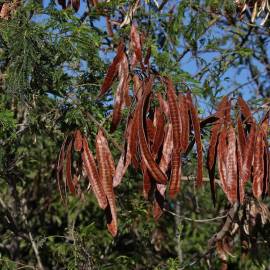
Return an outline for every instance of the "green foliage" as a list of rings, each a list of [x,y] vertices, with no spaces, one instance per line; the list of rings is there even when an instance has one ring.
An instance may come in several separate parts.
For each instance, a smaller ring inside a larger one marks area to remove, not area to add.
[[[42,262],[45,269],[180,269],[208,269],[207,262],[209,257],[203,256],[208,248],[208,240],[219,230],[223,220],[199,221],[223,215],[228,206],[222,191],[218,188],[218,202],[215,209],[212,204],[208,182],[200,191],[193,186],[197,155],[192,153],[183,160],[183,173],[191,179],[183,182],[176,201],[167,201],[169,212],[165,212],[157,223],[152,217],[151,203],[145,201],[142,195],[142,173],[131,168],[116,191],[119,222],[119,234],[114,240],[107,231],[105,217],[90,192],[80,200],[67,195],[67,207],[61,202],[56,181],[56,162],[60,147],[67,133],[78,128],[86,134],[92,149],[99,124],[109,131],[113,98],[111,94],[100,101],[96,98],[116,45],[121,37],[128,39],[130,27],[117,28],[114,38],[108,37],[104,25],[104,15],[96,8],[91,8],[85,19],[81,18],[70,9],[60,10],[51,2],[45,9],[38,3],[27,2],[8,20],[0,20],[0,188],[0,269],[36,268],[39,262],[32,243],[36,244]],[[134,15],[140,30],[145,33],[144,53],[149,45],[152,51],[151,66],[159,72],[171,76],[179,91],[186,91],[189,86],[193,94],[198,97],[198,107],[202,114],[212,112],[222,95],[229,92],[247,94],[237,78],[238,73],[251,67],[254,74],[248,73],[251,78],[249,98],[254,97],[253,104],[265,104],[269,93],[269,72],[268,55],[262,52],[270,38],[261,28],[251,29],[241,21],[228,22],[225,15],[217,15],[214,11],[225,10],[233,15],[236,7],[229,1],[183,1],[169,1],[161,12],[157,11],[154,1],[145,1]],[[242,259],[239,242],[233,252],[235,257],[229,256],[229,265],[235,269],[264,269],[268,263],[269,243],[269,223],[260,234],[260,241],[253,254]],[[107,12],[117,20],[122,17],[118,10],[128,10],[131,1],[106,1],[99,7],[106,6]],[[125,111],[119,130],[109,135],[111,140],[123,146],[123,132],[129,111]],[[220,267],[220,261],[214,252],[211,260],[213,269]],[[175,218],[176,202],[180,204],[180,221]],[[112,152],[116,160],[120,155],[119,149],[113,148]],[[184,261],[179,261],[179,241]],[[207,128],[203,136],[210,136]],[[81,178],[87,188],[86,178]],[[30,232],[33,237],[33,241],[29,237]]]

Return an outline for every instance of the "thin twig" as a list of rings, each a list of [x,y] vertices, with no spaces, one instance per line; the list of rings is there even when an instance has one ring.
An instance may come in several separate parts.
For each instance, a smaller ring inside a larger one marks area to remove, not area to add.
[[[228,212],[226,220],[223,226],[220,231],[213,236],[208,242],[209,247],[211,247],[215,246],[216,242],[220,241],[228,232],[234,220],[237,213],[239,207],[239,203],[235,203]]]
[[[221,216],[216,217],[207,219],[194,219],[183,216],[180,216],[173,212],[164,208],[163,207],[163,211],[168,213],[172,215],[180,218],[184,220],[190,221],[198,223],[206,223],[217,220],[223,219],[227,217],[228,215],[228,214]]]
[[[98,121],[93,115],[88,112],[86,112],[86,114],[92,122],[94,122],[102,131],[106,136],[119,151],[122,152],[123,150],[123,149],[111,136],[103,126]]]

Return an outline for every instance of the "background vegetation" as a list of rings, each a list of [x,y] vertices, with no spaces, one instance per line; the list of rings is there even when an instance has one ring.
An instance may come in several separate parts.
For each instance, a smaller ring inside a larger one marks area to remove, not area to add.
[[[217,269],[223,265],[214,249],[208,249],[208,241],[220,228],[224,221],[224,215],[230,206],[222,191],[218,191],[217,206],[213,207],[207,175],[205,171],[205,185],[199,190],[195,188],[194,179],[196,155],[191,152],[184,162],[184,178],[181,191],[176,200],[167,202],[169,210],[156,223],[152,217],[150,205],[142,196],[142,175],[131,168],[116,191],[119,221],[119,234],[114,238],[107,232],[105,219],[91,193],[80,199],[69,196],[67,208],[61,202],[56,181],[56,160],[66,133],[78,127],[87,135],[90,147],[94,147],[94,140],[99,124],[109,131],[113,98],[112,94],[101,100],[96,98],[108,66],[115,52],[115,47],[121,37],[129,39],[130,24],[120,27],[118,23],[113,26],[114,36],[108,35],[104,15],[108,15],[114,20],[121,22],[130,8],[135,4],[131,1],[109,1],[95,6],[83,1],[77,14],[72,8],[63,9],[54,2],[27,1],[17,6],[8,17],[0,19],[0,228],[0,269],[191,269]],[[149,0],[141,2],[133,17],[139,28],[145,35],[145,48],[150,46],[152,51],[151,64],[153,69],[170,76],[181,90],[187,84],[196,98],[202,119],[213,111],[221,97],[226,94],[236,97],[240,94],[246,99],[258,118],[269,107],[270,89],[269,20],[262,25],[260,16],[251,22],[252,10],[247,10],[241,17],[238,6],[232,1],[158,1],[164,4]],[[269,222],[262,229],[257,231],[256,240],[250,252],[244,252],[237,237],[229,256],[229,269],[266,269],[270,266],[269,255]],[[119,129],[108,138],[116,161],[120,155],[119,149],[115,145],[123,145],[123,131],[126,121],[124,117]],[[209,130],[205,129],[204,139],[209,137]]]

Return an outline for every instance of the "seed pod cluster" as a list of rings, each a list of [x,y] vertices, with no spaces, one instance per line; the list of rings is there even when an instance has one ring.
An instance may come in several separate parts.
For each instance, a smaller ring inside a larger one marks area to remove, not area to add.
[[[238,14],[240,15],[240,19],[243,19],[245,13],[248,13],[248,17],[250,17],[251,24],[255,22],[257,18],[261,18],[262,20],[259,25],[265,25],[265,24],[269,18],[270,10],[270,4],[268,0],[234,0],[237,10]]]
[[[248,181],[252,181],[252,191],[255,198],[259,199],[268,194],[269,172],[270,163],[269,160],[269,150],[267,138],[269,121],[269,110],[266,114],[261,122],[257,123],[250,110],[246,102],[239,96],[236,106],[236,111],[238,114],[235,125],[230,113],[231,109],[231,103],[228,99],[228,97],[224,97],[218,106],[216,114],[217,120],[213,123],[210,140],[208,154],[208,160],[207,164],[211,186],[213,202],[215,203],[216,196],[215,193],[214,180],[215,164],[217,159],[219,177],[221,182],[221,186],[228,199],[232,203],[239,202],[243,204],[245,197],[245,186]]]
[[[96,159],[89,148],[87,139],[81,132],[79,129],[69,134],[62,145],[58,159],[57,170],[57,180],[61,198],[64,200],[63,194],[67,187],[73,195],[84,196],[80,182],[84,172],[86,175],[89,182],[89,185],[93,192],[96,198],[100,208],[104,209],[106,214],[108,229],[114,237],[117,233],[116,208],[112,179],[115,173],[115,165],[111,153],[109,149],[107,140],[101,129],[99,131],[96,138]]]
[[[127,53],[125,41],[120,41],[114,58],[105,76],[98,98],[110,93],[114,83],[118,81],[116,91],[110,131],[114,132],[121,121],[122,108],[129,107],[129,112],[124,133],[124,143],[122,152],[116,166],[103,130],[99,129],[96,139],[96,159],[89,148],[86,137],[78,130],[71,133],[64,142],[60,151],[57,169],[58,186],[62,197],[64,183],[72,194],[83,195],[79,180],[84,169],[91,187],[100,207],[105,210],[108,229],[114,237],[117,233],[117,218],[115,196],[114,190],[121,182],[129,166],[141,172],[143,180],[142,189],[143,196],[152,203],[154,219],[158,219],[162,215],[166,198],[175,199],[181,188],[182,162],[182,157],[188,153],[196,142],[197,166],[197,173],[196,183],[198,187],[202,185],[203,179],[203,154],[202,129],[207,125],[212,125],[208,150],[207,165],[213,202],[215,205],[216,199],[216,170],[218,173],[221,187],[231,204],[239,203],[244,205],[246,193],[246,183],[251,180],[253,196],[258,199],[267,195],[269,184],[270,160],[268,142],[269,111],[258,124],[247,104],[240,96],[235,105],[235,112],[236,118],[232,117],[232,100],[225,96],[217,107],[217,112],[201,121],[190,90],[178,89],[170,78],[150,69],[151,50],[143,50],[141,42],[142,38],[136,26],[131,26],[130,43],[131,48]],[[80,157],[77,161],[73,159],[75,151]]]

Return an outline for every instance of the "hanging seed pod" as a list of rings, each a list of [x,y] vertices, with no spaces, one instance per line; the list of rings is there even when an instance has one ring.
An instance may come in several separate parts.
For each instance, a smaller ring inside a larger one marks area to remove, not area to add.
[[[182,129],[181,136],[181,144],[182,152],[186,153],[189,143],[190,125],[188,109],[188,103],[186,98],[184,95],[180,95],[179,98],[179,111]]]
[[[116,208],[115,197],[113,189],[112,176],[111,169],[109,163],[106,147],[104,147],[104,144],[106,144],[106,139],[103,134],[103,133],[100,129],[97,135],[96,140],[96,151],[98,163],[100,179],[109,204],[105,210],[106,214],[107,222],[107,226],[110,233],[114,236],[116,236],[117,232],[117,219]]]
[[[140,36],[138,32],[137,28],[133,23],[131,27],[130,38],[132,47],[134,51],[134,53],[132,57],[131,64],[132,67],[135,67],[137,63],[143,64],[142,63],[142,54],[141,41]]]
[[[147,100],[148,100],[151,93],[152,92],[148,91],[146,86],[146,91],[144,95],[138,105],[140,109],[139,119],[139,127],[138,131],[140,146],[141,153],[143,161],[151,174],[155,179],[158,183],[164,184],[167,182],[167,178],[160,169],[155,161],[152,156],[148,145],[147,142],[144,130],[145,109],[147,105]],[[148,84],[150,83],[152,82],[148,82]]]
[[[256,136],[255,147],[254,157],[253,166],[253,183],[252,187],[253,191],[253,195],[258,199],[260,198],[263,193],[263,189],[264,171],[264,148],[265,148],[263,132],[261,129],[259,129]]]
[[[200,122],[198,115],[198,113],[194,105],[193,106],[192,98],[190,92],[187,95],[187,99],[189,103],[189,111],[193,128],[194,132],[195,140],[197,147],[197,156],[198,160],[197,165],[197,178],[196,182],[197,186],[201,186],[203,182],[202,180],[203,178],[203,152],[201,139]]]
[[[73,140],[71,140],[68,146],[66,156],[66,174],[67,184],[69,189],[72,194],[75,194],[75,188],[72,179],[73,178],[72,175],[71,167],[72,165],[72,148]]]
[[[117,51],[117,53],[112,63],[109,67],[105,78],[100,90],[98,97],[99,98],[106,94],[106,93],[110,88],[111,87],[118,72],[118,68],[119,64],[124,56],[125,44],[121,41],[118,46]]]
[[[75,137],[74,142],[74,150],[78,152],[80,152],[82,149],[82,135],[80,131],[81,130],[76,130],[74,136]]]
[[[211,192],[213,203],[215,207],[216,200],[215,181],[215,168],[217,153],[217,147],[219,139],[219,135],[222,127],[223,122],[224,123],[225,114],[225,110],[228,101],[227,96],[225,96],[220,103],[215,114],[217,118],[217,119],[213,124],[213,126],[211,130],[211,135],[209,145],[207,160],[207,166],[209,175]]]
[[[129,72],[128,61],[127,57],[124,53],[122,59],[120,62],[118,66],[118,70],[119,84],[117,88],[115,96],[115,100],[112,118],[111,129],[109,131],[114,132],[118,125],[121,119],[121,112],[124,105],[128,107],[130,103],[130,99],[128,94],[129,84]]]
[[[172,170],[171,171],[171,177],[169,190],[169,194],[170,198],[174,199],[179,192],[180,191],[181,173],[181,163],[180,154],[178,151],[174,151],[174,149],[173,148],[171,163]]]
[[[174,150],[180,152],[181,147],[181,143],[180,136],[182,131],[179,110],[176,93],[172,82],[169,78],[165,78],[165,82],[167,87],[167,93],[168,103],[170,118],[172,124],[173,132],[173,140]]]
[[[88,179],[99,205],[104,210],[107,206],[107,199],[101,182],[100,178],[93,155],[89,148],[86,138],[83,138],[83,149],[82,158],[84,166],[85,169],[88,177]]]

